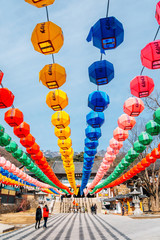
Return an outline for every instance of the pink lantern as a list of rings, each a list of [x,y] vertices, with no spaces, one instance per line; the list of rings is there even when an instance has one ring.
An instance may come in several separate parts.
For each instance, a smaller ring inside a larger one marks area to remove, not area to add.
[[[118,127],[113,131],[113,137],[118,141],[125,141],[128,137],[129,133],[128,135],[128,130],[124,130]]]
[[[107,146],[107,153],[110,155],[116,155],[120,152],[118,151],[120,150],[114,149],[109,146],[108,148]]]
[[[149,96],[152,92],[154,89],[154,83],[153,79],[147,76],[139,76],[135,77],[135,78],[131,80],[130,85],[131,94],[135,96],[140,98]]]
[[[160,25],[160,0],[156,5],[156,12],[155,17],[159,25]]]
[[[13,164],[12,163],[10,170],[11,174],[12,173],[16,170],[16,166]]]
[[[123,107],[123,111],[130,116],[139,116],[139,115],[144,109],[144,104],[142,100],[138,98],[132,97],[128,98],[125,102]]]
[[[118,119],[118,124],[119,128],[120,128],[124,130],[130,130],[135,126],[136,122],[135,118],[130,116],[126,114],[122,114]]]
[[[151,69],[159,69],[160,67],[160,40],[156,40],[152,42],[151,42],[144,47],[141,51],[141,61],[143,66],[148,68]]]
[[[100,167],[106,172],[109,168],[108,165],[106,165],[102,162]]]
[[[109,162],[113,162],[115,160],[116,156],[117,155],[111,155],[107,153],[106,152],[104,159],[105,157],[105,160]]]
[[[120,150],[123,146],[123,142],[120,142],[113,138],[112,138],[109,143],[110,143],[110,146],[111,148]]]
[[[0,166],[2,167],[6,164],[7,160],[3,157],[0,157]]]
[[[4,169],[9,171],[10,173],[10,169],[12,165],[10,161],[6,161],[6,163],[3,167]]]
[[[19,173],[19,168],[16,167],[15,171],[12,173],[17,176],[18,171]]]

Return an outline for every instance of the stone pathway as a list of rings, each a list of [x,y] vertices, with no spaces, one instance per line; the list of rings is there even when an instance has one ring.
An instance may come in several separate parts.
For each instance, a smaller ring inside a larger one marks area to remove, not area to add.
[[[74,213],[76,214],[70,213],[72,214],[56,214],[48,219],[48,229],[39,228],[41,229],[35,229],[33,224],[24,228],[14,231],[0,235],[0,239],[5,240],[61,240],[65,239],[70,240],[107,240],[160,240],[160,219],[132,219],[124,216],[108,215],[99,214],[97,215]]]

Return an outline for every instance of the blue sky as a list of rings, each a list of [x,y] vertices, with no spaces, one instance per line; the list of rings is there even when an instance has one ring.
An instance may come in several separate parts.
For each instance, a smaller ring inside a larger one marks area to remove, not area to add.
[[[32,44],[30,40],[32,32],[37,23],[46,21],[46,15],[45,8],[39,9],[26,3],[25,1],[1,0],[0,17],[0,67],[5,75],[3,81],[4,86],[8,88],[14,93],[15,97],[14,105],[24,112],[24,120],[31,125],[31,134],[35,137],[37,142],[43,150],[58,151],[57,139],[54,133],[54,128],[51,128],[51,117],[54,112],[46,105],[45,99],[49,90],[39,82],[39,71],[47,64],[53,63],[51,56],[46,56],[34,51]],[[95,90],[97,86],[90,82],[88,76],[88,67],[95,61],[100,59],[100,51],[90,43],[86,43],[86,38],[91,27],[99,18],[105,17],[107,5],[107,1],[85,0],[78,1],[72,0],[68,1],[60,0],[55,0],[54,4],[48,7],[50,20],[58,25],[62,28],[64,35],[64,45],[57,55],[55,53],[55,62],[65,67],[67,74],[67,82],[60,88],[67,93],[69,100],[69,105],[64,110],[70,114],[73,146],[74,151],[83,151],[86,125],[86,115],[90,110],[87,106],[88,94]],[[99,141],[99,145],[98,150],[106,149],[113,134],[113,130],[117,127],[117,119],[123,112],[123,104],[126,99],[131,96],[129,88],[129,83],[135,76],[139,74],[142,67],[140,59],[140,50],[148,43],[152,41],[158,26],[155,17],[155,9],[157,1],[147,0],[132,1],[124,0],[112,0],[110,3],[109,16],[114,16],[123,24],[125,33],[124,41],[118,48],[108,51],[103,58],[113,63],[115,71],[115,78],[107,85],[100,87],[100,90],[106,91],[110,98],[110,104],[108,108],[105,112],[105,122],[102,128],[102,136]],[[154,79],[156,88],[158,89],[160,74],[159,70],[151,70],[145,69],[144,74]],[[4,114],[6,110],[1,110],[0,121],[7,131],[18,144],[19,140],[12,132],[12,128],[7,125],[4,120]],[[147,113],[145,111],[140,116],[145,118]]]

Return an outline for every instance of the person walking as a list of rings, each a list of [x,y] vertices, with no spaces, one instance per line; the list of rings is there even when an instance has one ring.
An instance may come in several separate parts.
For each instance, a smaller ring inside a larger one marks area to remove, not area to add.
[[[43,209],[43,213],[44,223],[43,228],[47,228],[47,224],[46,226],[49,215],[49,210],[47,205],[45,205]]]
[[[122,216],[124,216],[124,212],[125,212],[124,206],[122,206]]]
[[[37,229],[37,224],[39,229],[40,227],[40,222],[42,218],[42,213],[41,208],[39,205],[38,208],[36,210],[36,220],[35,229]]]

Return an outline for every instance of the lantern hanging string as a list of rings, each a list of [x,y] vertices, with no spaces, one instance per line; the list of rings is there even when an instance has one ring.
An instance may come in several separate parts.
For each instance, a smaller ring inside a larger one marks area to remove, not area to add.
[[[155,41],[159,32],[160,28],[160,26],[158,26],[158,28],[154,37],[153,41]],[[144,65],[141,70],[140,74],[141,76],[145,68]]]
[[[108,16],[109,12],[109,8],[110,0],[108,0],[107,6],[106,19]]]

